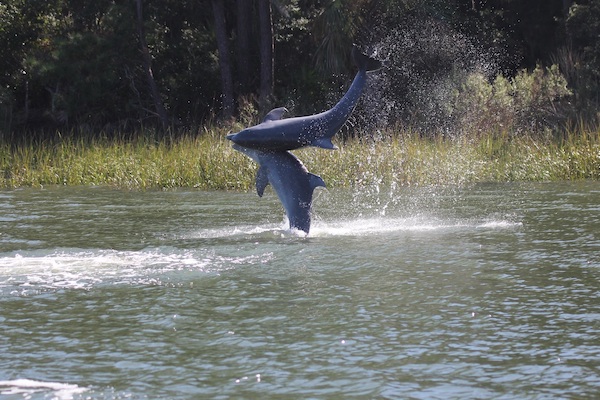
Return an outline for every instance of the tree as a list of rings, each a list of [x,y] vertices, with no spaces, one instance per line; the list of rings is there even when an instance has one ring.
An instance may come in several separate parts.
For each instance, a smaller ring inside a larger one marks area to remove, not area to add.
[[[349,57],[356,26],[351,17],[351,1],[341,1],[329,0],[317,17],[313,22],[314,36],[318,43],[315,59],[315,64],[317,69],[324,72],[338,74],[346,69],[349,62]]]
[[[597,96],[600,66],[598,46],[598,0],[325,0],[138,0],[127,2],[111,0],[50,0],[46,1],[4,0],[0,3],[0,129],[6,132],[41,128],[54,133],[57,127],[83,128],[81,132],[134,130],[144,118],[157,119],[163,127],[175,121],[179,126],[192,126],[213,116],[217,109],[226,119],[234,115],[236,102],[242,97],[257,102],[264,113],[275,99],[295,114],[318,112],[338,96],[330,88],[344,85],[355,69],[349,57],[352,42],[375,52],[396,68],[387,69],[388,77],[394,73],[408,80],[391,81],[380,89],[393,96],[393,103],[409,117],[419,105],[406,102],[408,91],[420,88],[424,98],[431,99],[431,92],[422,89],[427,82],[447,76],[448,70],[483,60],[490,53],[496,58],[485,64],[487,77],[492,78],[499,71],[509,76],[524,68],[533,69],[537,63],[553,62],[552,54],[564,45],[578,58],[571,64],[580,66],[571,85],[580,98]],[[469,42],[467,57],[459,57],[461,42]],[[244,115],[247,120],[253,118],[253,103]],[[591,112],[595,102],[587,102]],[[442,43],[445,36],[451,44]]]
[[[600,0],[580,0],[574,2],[570,9],[566,24],[570,45],[568,49],[569,61],[563,66],[565,70],[571,70],[570,81],[577,91],[579,105],[594,118],[599,119],[598,108],[600,104],[600,43],[598,39],[600,35]]]
[[[232,70],[229,52],[228,38],[225,17],[224,0],[212,0],[212,4],[214,19],[215,31],[219,55],[219,62],[221,74],[222,86],[223,117],[227,119],[233,117],[234,107],[234,88],[232,74]]]
[[[237,30],[236,34],[237,40],[237,72],[239,87],[241,94],[245,94],[249,92],[250,88],[250,78],[251,74],[248,74],[247,71],[250,65],[250,43],[251,29],[252,1],[250,0],[237,0]]]
[[[157,114],[164,130],[169,126],[169,120],[163,103],[160,96],[156,82],[153,75],[151,56],[146,42],[144,24],[142,9],[142,0],[136,0],[137,26],[141,52],[142,52],[142,59],[149,89],[155,108]]]
[[[274,47],[273,26],[271,4],[270,0],[258,0],[258,9],[260,29],[260,79],[259,102],[259,108],[263,114],[271,104],[271,99],[273,92],[273,72],[274,66],[273,51]]]

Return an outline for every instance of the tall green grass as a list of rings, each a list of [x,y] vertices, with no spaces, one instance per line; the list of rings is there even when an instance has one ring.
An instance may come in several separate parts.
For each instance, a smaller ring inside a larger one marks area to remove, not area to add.
[[[352,140],[343,144],[337,152],[325,152],[318,149],[303,149],[301,157],[309,169],[319,172],[326,182],[335,186],[354,186],[369,182],[402,185],[430,185],[461,184],[477,182],[538,181],[550,181],[600,178],[600,130],[586,130],[579,132],[570,132],[560,139],[528,136],[492,135],[469,139],[464,137],[452,139],[436,138],[432,139],[409,133],[393,134],[382,140],[372,141]]]
[[[13,187],[55,185],[99,185],[133,189],[149,189],[160,188],[193,187],[205,189],[246,189],[254,168],[251,161],[238,156],[230,147],[230,143],[217,131],[207,131],[202,134],[182,136],[174,140],[168,139],[157,141],[149,136],[140,135],[135,140],[115,139],[77,139],[69,137],[48,142],[39,142],[10,146],[6,144],[0,144],[0,168],[3,172],[0,182],[0,186]]]
[[[378,184],[412,185],[461,184],[475,182],[542,181],[600,178],[600,129],[583,129],[569,132],[560,138],[532,136],[480,135],[476,138],[424,138],[412,132],[388,132],[377,140],[365,139],[351,139],[338,144],[339,149],[334,151],[312,148],[301,149],[295,152],[303,161],[309,170],[322,176],[329,187],[345,187]],[[78,139],[73,137],[15,145],[0,142],[0,187],[10,188],[52,185],[98,185],[132,189],[165,189],[182,187],[204,189],[247,190],[253,186],[256,164],[245,156],[233,150],[222,129],[206,129],[202,133],[161,140],[141,134],[135,139]]]

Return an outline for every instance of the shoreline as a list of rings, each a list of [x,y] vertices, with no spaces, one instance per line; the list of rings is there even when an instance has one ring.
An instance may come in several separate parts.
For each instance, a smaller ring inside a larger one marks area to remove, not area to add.
[[[451,139],[437,138],[424,138],[416,134],[390,131],[377,140],[360,139],[336,140],[337,150],[304,148],[294,152],[311,172],[321,176],[329,188],[361,186],[370,182],[387,185],[437,185],[497,182],[532,181],[600,180],[600,129],[566,133],[562,139],[547,138],[531,135],[484,135],[474,138],[466,136]],[[254,186],[256,164],[246,157],[233,150],[223,131],[214,129],[194,137],[190,134],[167,140],[158,140],[142,135],[132,140],[118,139],[89,139],[65,137],[53,141],[16,145],[0,142],[0,188],[39,187],[53,185],[105,186],[135,190],[154,190],[177,188],[190,188],[210,190],[251,190]]]

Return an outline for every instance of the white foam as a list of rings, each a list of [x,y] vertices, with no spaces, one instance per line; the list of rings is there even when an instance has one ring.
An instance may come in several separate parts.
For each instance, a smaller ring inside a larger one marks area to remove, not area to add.
[[[23,398],[30,398],[31,395],[41,393],[46,393],[45,399],[50,394],[52,399],[66,400],[70,400],[76,395],[86,392],[88,389],[77,385],[55,382],[46,382],[27,379],[17,379],[13,380],[0,381],[0,395],[22,395]]]
[[[490,220],[492,221],[487,221],[482,223],[477,226],[479,228],[504,229],[508,229],[517,227],[521,227],[523,225],[522,222],[518,222],[502,220]]]
[[[385,234],[404,232],[442,232],[447,230],[484,228],[507,229],[523,225],[519,222],[514,222],[502,220],[487,221],[483,222],[479,221],[461,220],[442,220],[422,218],[387,218],[380,217],[376,218],[371,218],[336,221],[317,221],[311,229],[310,236],[316,237],[323,236],[359,236]]]
[[[253,225],[243,226],[238,226],[199,230],[183,236],[189,239],[213,239],[231,237],[253,235],[261,235],[267,233],[277,233],[283,230],[282,224],[269,224],[271,225],[257,226]]]
[[[188,250],[166,247],[160,247],[135,251],[64,249],[16,252],[0,257],[0,294],[28,295],[61,289],[89,289],[95,286],[104,284],[117,285],[161,285],[170,284],[175,285],[188,282],[199,274],[219,273],[243,265],[250,265],[264,263],[271,259],[273,254],[269,252],[254,251],[250,254],[241,254],[238,250],[230,255],[219,255],[212,249],[203,248]]]
[[[137,251],[63,249],[43,251],[18,252],[0,258],[0,293],[7,293],[24,295],[59,289],[87,289],[103,283],[116,284],[159,284],[172,271],[188,271],[209,272],[223,264],[230,264],[226,260],[222,261],[204,251],[185,251],[167,248]]]
[[[292,240],[305,238],[304,232],[286,229],[287,223],[259,226],[231,227],[193,232],[185,235],[184,239],[224,239],[225,247],[198,246],[194,249],[181,249],[167,246],[136,251],[122,251],[106,249],[55,249],[5,253],[0,258],[0,295],[16,295],[25,296],[63,289],[88,289],[103,284],[148,285],[177,285],[185,283],[199,274],[218,273],[245,265],[261,264],[270,261],[274,256],[271,248],[236,246],[234,251],[229,246],[229,240],[259,243],[276,239]],[[458,230],[495,229],[514,229],[523,223],[500,219],[480,220],[441,219],[422,217],[400,218],[374,217],[332,221],[314,220],[309,237],[353,237],[410,233],[444,234]]]
[[[182,238],[189,239],[209,239],[232,238],[240,237],[241,238],[250,236],[259,238],[264,237],[268,238],[277,237],[306,237],[306,234],[302,231],[295,229],[289,229],[287,219],[284,219],[280,224],[275,224],[277,223],[261,225],[248,225],[198,230],[182,235]]]
[[[398,218],[379,216],[378,217],[331,220],[315,220],[312,224],[309,237],[337,236],[359,236],[385,234],[400,232],[416,232],[439,231],[458,229],[474,229],[478,228],[499,229],[509,229],[523,225],[522,223],[505,220],[448,220],[420,217]],[[193,232],[183,236],[187,239],[215,239],[253,236],[258,238],[263,237],[305,237],[304,232],[288,228],[287,220],[279,224],[271,224],[259,226],[240,226],[212,229],[206,229]]]

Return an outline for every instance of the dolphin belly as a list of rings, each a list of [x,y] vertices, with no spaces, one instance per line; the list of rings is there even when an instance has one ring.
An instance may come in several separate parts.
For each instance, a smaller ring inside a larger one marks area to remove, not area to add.
[[[243,130],[236,134],[227,135],[227,138],[236,144],[244,147],[262,150],[293,150],[310,144],[302,133],[305,127],[310,122],[300,118],[290,118],[277,121],[268,121],[252,127]]]
[[[316,187],[326,185],[320,177],[309,172],[299,159],[287,151],[268,151],[249,148],[235,144],[232,148],[247,155],[259,164],[256,180],[256,187],[258,195],[262,197],[265,188],[269,183],[276,193],[285,210],[290,229],[298,229],[308,234],[310,230],[313,192]]]

